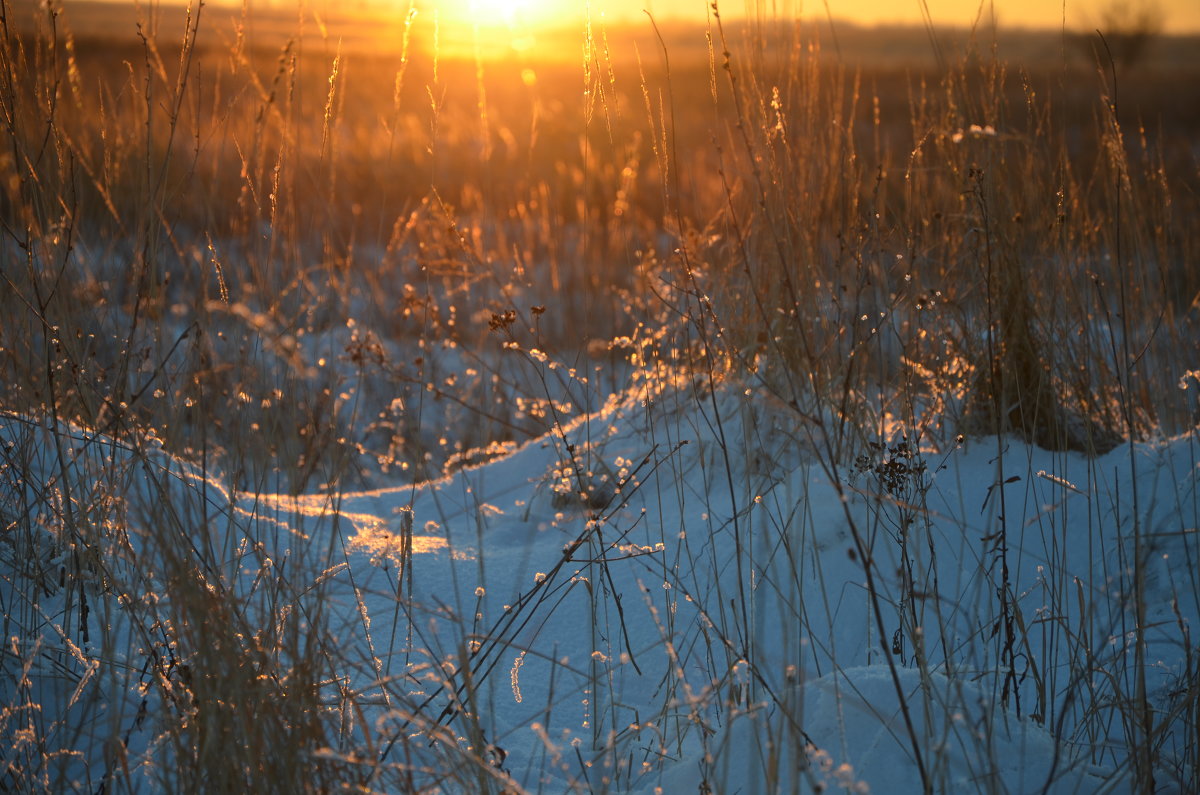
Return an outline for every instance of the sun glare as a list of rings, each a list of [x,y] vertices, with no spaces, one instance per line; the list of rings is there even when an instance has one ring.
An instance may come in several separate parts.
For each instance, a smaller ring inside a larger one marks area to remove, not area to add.
[[[523,58],[531,56],[535,51],[541,57],[554,50],[552,29],[578,25],[578,4],[541,0],[433,0],[418,6],[422,13],[436,21],[439,31],[439,46],[447,55],[478,56],[488,59],[501,58],[515,54]]]
[[[547,0],[443,0],[438,5],[441,16],[448,22],[477,26],[482,29],[527,29],[545,27],[563,22],[567,17],[563,4]]]

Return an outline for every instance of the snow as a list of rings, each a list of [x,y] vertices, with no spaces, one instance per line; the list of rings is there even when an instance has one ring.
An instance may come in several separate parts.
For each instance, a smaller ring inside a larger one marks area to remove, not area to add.
[[[297,594],[319,594],[321,627],[338,643],[342,694],[351,693],[363,718],[320,755],[339,756],[370,746],[382,763],[374,785],[387,788],[387,766],[401,762],[398,746],[437,746],[430,755],[486,741],[499,778],[531,790],[606,789],[644,793],[806,791],[921,792],[923,772],[936,792],[1120,792],[1131,787],[1136,725],[1129,702],[1141,674],[1156,718],[1160,792],[1193,787],[1184,710],[1200,597],[1197,578],[1200,454],[1197,435],[1125,445],[1100,458],[1038,450],[1011,438],[982,438],[936,450],[929,441],[887,439],[858,459],[827,455],[837,448],[806,420],[731,383],[710,392],[690,385],[630,393],[556,431],[435,482],[347,494],[249,495],[162,452],[142,453],[91,433],[14,416],[0,417],[6,526],[43,528],[44,570],[16,557],[15,529],[0,543],[0,585],[6,640],[0,689],[5,734],[17,739],[10,761],[23,753],[19,704],[41,703],[58,781],[95,784],[114,766],[113,737],[125,741],[124,761],[146,788],[167,753],[152,716],[167,719],[144,663],[152,653],[189,654],[162,641],[172,627],[147,621],[169,615],[179,587],[165,580],[177,551],[154,522],[168,514],[219,567],[203,574],[269,624],[279,609],[264,598],[263,578],[287,573]],[[82,618],[78,589],[56,586],[52,573],[66,554],[51,530],[65,499],[125,522],[90,553],[99,561]],[[1008,623],[997,594],[1005,562],[1010,575]],[[1136,666],[1138,610],[1143,612],[1145,666]],[[1010,625],[1019,645],[1011,659],[1002,650]],[[473,688],[463,688],[462,656],[468,656]]]

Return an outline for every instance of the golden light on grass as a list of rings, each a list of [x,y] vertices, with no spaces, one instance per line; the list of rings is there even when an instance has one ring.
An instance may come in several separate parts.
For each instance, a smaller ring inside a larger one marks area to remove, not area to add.
[[[0,0],[0,612],[6,625],[0,680],[4,791],[149,788],[313,792],[368,786],[380,791],[671,790],[791,790],[849,768],[816,743],[888,733],[911,764],[881,773],[895,785],[947,793],[972,786],[1093,789],[1102,774],[1115,789],[1187,788],[1200,764],[1200,667],[1186,623],[1200,624],[1200,575],[1194,573],[1200,365],[1199,173],[1200,48],[1193,39],[1020,31],[877,30],[745,18],[762,0],[687,26],[671,13],[704,15],[707,0],[214,0],[183,5]],[[1036,774],[993,733],[959,743],[954,715],[1006,731],[1057,770]],[[908,721],[845,723],[838,694],[854,686]]]

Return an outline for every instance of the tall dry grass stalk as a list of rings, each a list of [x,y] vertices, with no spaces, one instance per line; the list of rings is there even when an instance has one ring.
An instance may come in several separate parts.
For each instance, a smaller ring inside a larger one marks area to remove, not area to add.
[[[902,673],[997,672],[995,703],[1053,726],[1070,718],[1101,747],[1106,737],[1087,672],[1108,661],[1097,643],[1117,622],[1088,601],[1081,627],[1041,627],[1074,655],[1071,668],[1019,666],[1033,631],[1012,588],[1004,487],[988,519],[980,619],[998,630],[959,653],[939,603],[929,498],[931,468],[966,436],[996,437],[997,484],[1022,467],[1007,451],[1007,433],[1063,455],[1194,428],[1200,404],[1177,384],[1197,370],[1196,177],[1190,138],[1128,110],[1113,70],[1013,72],[980,36],[939,51],[937,69],[855,68],[804,23],[724,20],[716,3],[706,32],[650,28],[632,59],[618,54],[613,30],[588,28],[582,64],[448,59],[408,7],[393,54],[344,48],[316,18],[277,47],[256,46],[248,8],[223,45],[202,34],[211,9],[189,6],[177,39],[159,37],[160,7],[144,8],[132,36],[106,41],[72,30],[72,5],[0,2],[0,409],[9,440],[2,458],[6,623],[49,630],[41,600],[66,592],[61,648],[6,648],[3,666],[18,684],[0,707],[12,745],[0,783],[18,791],[61,791],[73,746],[105,761],[84,785],[122,789],[146,772],[161,789],[313,790],[515,790],[483,698],[516,650],[513,628],[552,602],[553,575],[492,628],[465,619],[455,649],[422,649],[418,629],[433,607],[413,603],[412,519],[406,525],[393,638],[330,622],[325,595],[348,555],[339,542],[302,545],[301,495],[325,495],[329,517],[351,489],[437,477],[544,434],[561,454],[554,506],[590,517],[569,553],[587,550],[593,647],[620,637],[634,611],[614,596],[604,523],[635,483],[606,471],[599,438],[576,446],[563,429],[629,390],[663,454],[633,474],[656,473],[657,505],[683,505],[688,474],[676,462],[693,410],[717,437],[702,495],[734,506],[728,528],[704,513],[708,535],[732,534],[734,582],[715,577],[727,564],[688,540],[637,618],[654,622],[663,684],[644,714],[664,730],[655,759],[676,755],[699,734],[713,789],[739,774],[709,737],[768,703],[773,718],[754,727],[780,756],[764,767],[764,787],[817,782],[810,759],[796,676],[769,669],[757,632],[766,614],[789,616],[783,644],[802,658],[812,520],[807,494],[761,501],[782,466],[822,472],[840,499],[865,586],[867,661],[889,665],[924,790],[944,788],[925,702],[900,690]],[[591,756],[569,775],[580,791],[628,786],[635,743],[610,669],[596,657],[587,666]],[[1139,786],[1152,786],[1167,729],[1183,723],[1195,738],[1195,660],[1172,715],[1155,714],[1136,670],[1113,684]],[[122,655],[89,611],[114,592],[127,604],[105,624],[142,633],[136,657],[99,669]],[[70,703],[44,702],[26,674],[50,657],[76,689]],[[409,693],[406,662],[432,651],[462,663],[422,673],[431,695]],[[711,689],[694,690],[679,649],[720,664]],[[135,714],[104,714],[105,693],[136,686],[147,696]],[[883,571],[871,555],[879,538],[895,539],[901,572]],[[372,657],[350,660],[338,642],[348,632],[371,639]],[[1130,568],[1144,587],[1144,528],[1133,526]],[[676,622],[680,599],[706,610],[704,632]],[[389,734],[363,717],[367,702],[403,728]],[[1059,601],[1076,598],[1060,569],[1046,579]],[[560,706],[553,680],[539,732]],[[1097,534],[1114,532],[1093,499]],[[545,758],[562,763],[547,733]]]

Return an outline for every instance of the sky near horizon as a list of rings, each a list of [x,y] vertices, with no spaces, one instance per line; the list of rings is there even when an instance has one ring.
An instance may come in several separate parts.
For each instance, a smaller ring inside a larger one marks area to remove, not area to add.
[[[779,0],[727,0],[720,5],[723,15],[738,16],[755,9],[764,14],[796,15],[812,19],[822,19],[827,15],[863,24],[921,24],[926,7],[934,24],[968,27],[981,18],[986,21],[993,15],[1003,27],[1062,28],[1087,30],[1106,26],[1105,15],[1131,19],[1144,9],[1158,22],[1163,33],[1200,33],[1200,2],[1196,0],[1056,0],[996,0],[982,4],[968,0]],[[610,21],[642,17],[645,10],[660,19],[676,18],[699,21],[705,20],[710,0],[415,0],[421,12],[440,7],[441,14],[466,18],[479,22],[511,22],[519,20],[529,23],[568,22],[590,8],[593,18],[602,15]],[[344,8],[358,3],[373,6],[386,5],[407,10],[410,0],[303,0],[314,8],[326,3]],[[296,0],[264,0],[274,6],[287,5]]]
[[[744,16],[747,12],[819,21],[829,17],[866,25],[891,24],[922,25],[926,9],[930,20],[937,26],[969,27],[978,22],[989,24],[993,16],[1000,27],[1083,30],[1106,29],[1131,23],[1142,13],[1155,22],[1155,32],[1167,34],[1200,34],[1200,0],[955,0],[719,0],[721,12],[726,17]],[[488,25],[533,26],[573,24],[590,12],[592,19],[610,22],[644,20],[647,10],[658,20],[676,19],[703,23],[707,18],[712,0],[248,0],[248,6],[279,9],[301,7],[321,13],[389,9],[402,16],[412,3],[422,15],[437,11],[441,18]],[[244,0],[204,0],[206,5],[242,7]],[[190,0],[161,0],[165,3],[183,5]],[[142,0],[144,5],[156,5],[155,0]],[[87,0],[62,0],[68,4]]]

